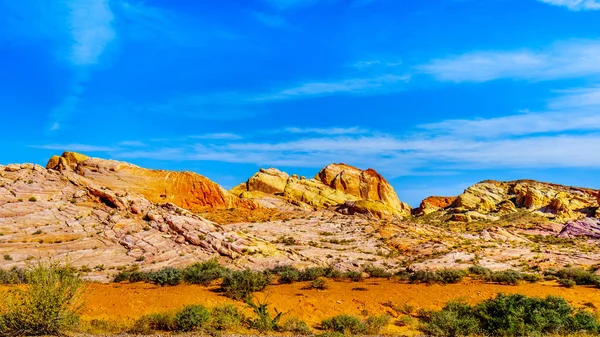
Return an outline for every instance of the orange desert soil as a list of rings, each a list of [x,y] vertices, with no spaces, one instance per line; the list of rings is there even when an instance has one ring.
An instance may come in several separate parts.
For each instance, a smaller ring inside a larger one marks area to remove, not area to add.
[[[441,285],[407,284],[385,279],[371,279],[356,283],[327,280],[329,288],[325,290],[306,290],[307,283],[297,283],[289,285],[270,285],[265,291],[254,294],[255,298],[262,301],[265,297],[271,311],[275,308],[288,314],[284,317],[298,317],[315,328],[322,319],[344,313],[360,316],[366,312],[370,315],[389,313],[397,317],[397,313],[382,304],[389,301],[398,306],[405,304],[414,306],[416,312],[419,308],[430,309],[440,308],[448,301],[460,298],[471,303],[476,303],[494,296],[498,293],[519,293],[531,296],[543,297],[550,295],[563,297],[576,307],[593,306],[600,308],[600,289],[583,286],[579,286],[569,289],[560,286],[554,282],[508,286],[469,281],[454,285]],[[101,319],[125,322],[130,322],[144,314],[176,310],[188,304],[200,304],[210,307],[226,303],[233,303],[250,316],[251,312],[245,304],[231,300],[216,292],[217,286],[208,287],[193,285],[181,285],[173,287],[161,287],[148,284],[139,283],[135,284],[89,284],[85,293],[86,307],[82,315],[84,319]],[[401,328],[393,324],[397,320],[393,319],[385,332],[395,334],[399,333],[412,334],[407,327]]]

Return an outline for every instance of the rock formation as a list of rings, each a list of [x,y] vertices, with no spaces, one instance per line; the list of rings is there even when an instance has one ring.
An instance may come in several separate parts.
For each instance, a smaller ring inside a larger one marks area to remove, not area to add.
[[[468,221],[473,218],[492,219],[489,217],[500,217],[519,212],[530,212],[560,221],[574,220],[595,215],[598,208],[598,190],[572,187],[529,180],[510,181],[512,182],[483,181],[468,188],[450,204],[439,211],[452,214],[451,219],[455,221]],[[424,209],[428,209],[427,205],[432,200],[428,198],[421,203]]]
[[[319,173],[316,179],[307,179],[282,172],[274,168],[262,169],[244,183],[231,190],[232,193],[244,198],[253,200],[264,207],[280,207],[284,205],[294,205],[299,209],[311,208],[317,210],[332,207],[336,207],[342,214],[359,214],[370,215],[381,218],[410,215],[411,210],[409,206],[399,201],[392,187],[378,174],[373,170],[363,171],[353,168],[347,171],[338,165],[330,165]],[[332,177],[329,185],[321,182]],[[274,196],[282,201],[278,203],[272,201]]]
[[[453,204],[457,197],[448,197],[432,196],[423,200],[418,208],[414,210],[415,215],[425,215],[448,207]]]
[[[132,189],[108,187],[99,183],[96,175],[91,179],[69,170],[58,171],[31,164],[0,166],[0,254],[7,256],[2,263],[3,267],[21,266],[33,259],[69,260],[76,266],[87,265],[91,267],[102,265],[102,269],[133,264],[156,267],[168,265],[186,265],[193,261],[219,256],[229,259],[231,264],[238,260],[241,264],[260,263],[261,255],[276,260],[280,258],[288,261],[290,255],[259,239],[243,234],[239,234],[198,216],[169,202],[154,203]],[[53,162],[70,167],[79,166],[66,156]],[[91,162],[84,166],[86,170],[90,167]],[[251,254],[253,262],[246,260]]]
[[[192,172],[178,172],[146,169],[124,162],[94,158],[90,158],[81,154],[66,151],[61,157],[55,156],[50,159],[47,165],[47,169],[62,171],[71,171],[99,185],[113,189],[120,189],[142,194],[148,201],[161,203],[169,202],[186,209],[195,212],[208,208],[232,208],[237,207],[249,209],[257,208],[255,204],[238,198],[207,178]]]

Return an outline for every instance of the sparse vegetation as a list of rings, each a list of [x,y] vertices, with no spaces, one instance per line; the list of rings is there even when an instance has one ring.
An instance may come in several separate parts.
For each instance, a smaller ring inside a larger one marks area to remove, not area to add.
[[[82,281],[74,269],[61,267],[56,264],[39,264],[31,269],[24,271],[24,279],[29,285],[25,288],[15,288],[5,294],[2,312],[0,316],[0,326],[3,334],[15,336],[30,335],[58,335],[73,327],[78,321],[78,313],[81,308],[81,289]]]
[[[249,270],[242,271],[233,271],[227,274],[224,278],[220,288],[227,297],[238,300],[248,300],[253,292],[260,291],[264,289],[271,281],[271,276],[269,272],[256,272]]]
[[[255,329],[263,333],[279,329],[278,328],[278,324],[284,313],[278,311],[275,307],[275,314],[274,318],[270,313],[266,302],[261,302],[255,303],[250,299],[246,302],[253,310],[257,317],[254,319],[249,321],[250,323],[250,327]]]
[[[459,302],[449,302],[441,311],[431,312],[423,316],[422,333],[433,336],[461,336],[478,335],[501,336],[523,336],[555,334],[568,334],[577,332],[598,333],[600,324],[595,316],[588,312],[572,308],[564,299],[550,296],[543,298],[532,298],[517,294],[509,295],[499,294],[496,298],[485,301],[475,306]]]
[[[326,279],[322,277],[319,277],[311,282],[311,288],[316,289],[322,290],[327,289],[328,286],[327,285]]]
[[[294,317],[284,321],[283,323],[279,325],[278,331],[283,332],[288,332],[294,335],[298,335],[303,336],[312,335],[312,331],[305,321],[300,320],[296,317]]]
[[[437,283],[442,284],[450,284],[459,283],[465,277],[465,272],[460,270],[446,269],[435,271],[416,271],[409,275],[409,279],[411,283],[420,283],[433,284]]]

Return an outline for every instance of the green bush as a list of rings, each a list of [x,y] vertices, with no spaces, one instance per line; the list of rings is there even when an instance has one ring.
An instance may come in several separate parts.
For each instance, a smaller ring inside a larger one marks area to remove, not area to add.
[[[4,303],[2,313],[0,317],[0,325],[3,334],[12,335],[57,335],[74,326],[78,321],[78,312],[81,308],[81,288],[82,282],[78,274],[71,268],[63,268],[56,264],[40,264],[25,272],[25,277],[29,286],[24,289],[14,289],[4,295]]]
[[[283,312],[278,312],[275,308],[276,317],[272,317],[268,309],[268,304],[259,302],[255,303],[249,300],[248,299],[247,303],[253,310],[257,317],[250,321],[250,326],[255,329],[263,333],[279,329],[278,323],[283,315]]]
[[[367,273],[370,277],[377,278],[390,278],[393,274],[385,269],[384,269],[380,267],[376,267],[370,264],[363,267],[363,272]]]
[[[278,331],[283,332],[287,332],[291,333],[295,335],[305,336],[312,335],[312,331],[308,325],[303,321],[295,317],[286,320],[280,325]]]
[[[532,298],[521,295],[507,295],[499,294],[496,298],[485,301],[474,307],[464,303],[450,302],[440,311],[430,313],[422,316],[422,322],[421,331],[428,335],[435,336],[465,336],[477,334],[492,336],[534,336],[554,334],[563,335],[581,332],[594,334],[599,332],[600,323],[593,314],[583,311],[573,309],[564,299],[550,296],[543,298]]]
[[[474,265],[470,267],[467,270],[469,274],[473,276],[477,276],[482,278],[486,278],[488,276],[492,273],[490,269],[478,265]]]
[[[271,282],[271,278],[269,272],[254,272],[250,270],[246,270],[242,271],[233,271],[226,274],[221,285],[221,291],[223,291],[227,297],[237,300],[245,300],[249,299],[252,293],[258,291],[262,290]]]
[[[142,316],[136,321],[133,326],[129,331],[129,333],[136,334],[150,334],[155,331],[178,331],[178,326],[176,320],[175,315],[170,313],[155,313]]]
[[[479,321],[472,311],[472,307],[467,304],[459,302],[450,302],[440,311],[432,312],[422,315],[422,319],[423,323],[420,328],[423,333],[430,336],[444,336],[451,337],[475,335],[480,333]]]
[[[366,320],[365,325],[366,323],[366,333],[372,335],[376,335],[380,333],[382,329],[388,325],[391,319],[390,315],[385,314],[387,315],[373,316],[369,316]]]
[[[147,279],[149,282],[163,286],[169,285],[170,286],[175,286],[179,284],[183,281],[183,273],[180,269],[169,267],[167,267],[162,269],[148,274]]]
[[[552,271],[547,272],[547,275],[557,276],[560,279],[568,279],[574,281],[578,285],[597,285],[600,281],[600,279],[595,273],[578,268],[565,268],[553,273]]]
[[[507,285],[517,285],[520,281],[524,279],[523,274],[517,271],[511,270],[502,271],[494,272],[488,276],[487,281]]]
[[[326,279],[321,277],[316,279],[311,282],[311,288],[316,289],[322,290],[327,289],[327,286]]]
[[[9,270],[0,269],[0,284],[22,284],[27,283],[27,271],[21,268],[14,267]]]
[[[175,319],[177,326],[177,330],[186,332],[191,331],[198,330],[204,326],[210,319],[211,314],[204,306],[200,305],[191,305],[185,307],[180,311],[176,314]]]
[[[301,272],[294,268],[289,268],[278,273],[279,277],[279,283],[284,284],[290,284],[299,281],[301,277]]]
[[[536,283],[542,280],[542,276],[538,274],[534,274],[526,273],[524,274],[522,274],[524,282],[525,281],[526,281],[530,283]]]
[[[564,287],[569,288],[573,288],[576,284],[576,282],[574,280],[570,279],[559,279],[558,283]]]
[[[462,270],[446,269],[442,269],[437,271],[429,271],[421,270],[413,272],[409,275],[409,279],[411,283],[425,283],[429,285],[437,283],[442,284],[450,284],[459,283],[464,278],[465,274]]]
[[[362,273],[357,271],[347,271],[347,272],[343,274],[343,278],[348,279],[354,282],[360,282],[363,278]]]
[[[341,277],[341,273],[332,267],[310,267],[312,268],[307,268],[301,272],[299,281],[312,281],[319,277],[332,278],[336,278]]]
[[[183,279],[186,283],[191,284],[198,284],[207,285],[211,282],[218,279],[222,278],[226,274],[228,270],[224,267],[220,265],[216,259],[212,259],[207,261],[193,264],[187,267],[183,271]]]
[[[345,314],[344,314],[329,318],[322,321],[321,326],[324,330],[329,330],[333,332],[339,332],[339,333],[356,335],[363,334],[367,332],[367,328],[366,324],[357,317]]]
[[[213,329],[222,331],[226,331],[234,329],[240,326],[244,318],[238,309],[234,306],[230,304],[218,306],[211,310],[211,317],[210,324]]]

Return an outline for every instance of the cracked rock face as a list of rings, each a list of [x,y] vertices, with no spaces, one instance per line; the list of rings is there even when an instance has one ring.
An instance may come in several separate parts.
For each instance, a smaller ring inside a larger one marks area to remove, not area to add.
[[[295,175],[291,176],[274,168],[262,169],[244,183],[231,190],[233,194],[255,201],[264,207],[270,207],[279,208],[293,206],[297,209],[308,210],[306,209],[320,210],[328,208],[333,208],[344,214],[350,215],[357,214],[372,216],[378,218],[390,218],[410,215],[411,209],[407,204],[400,202],[393,188],[378,174],[373,170],[364,171],[342,164],[332,164],[325,168],[313,179],[308,179]],[[273,202],[273,198],[278,198],[281,202]]]
[[[590,189],[559,185],[528,180],[519,180],[510,182],[486,181],[473,185],[467,189],[450,204],[438,209],[431,209],[424,214],[438,211],[443,213],[452,214],[452,218],[456,221],[467,221],[474,217],[500,217],[519,212],[530,212],[561,221],[575,220],[595,216],[599,206],[598,199],[599,191]],[[429,198],[423,201],[426,210]]]
[[[57,171],[30,164],[8,166],[0,168],[0,254],[5,255],[2,267],[22,266],[39,259],[51,259],[69,261],[75,266],[86,266],[103,271],[110,268],[134,264],[155,268],[170,265],[185,265],[212,257],[219,257],[229,264],[253,265],[247,257],[264,253],[276,260],[280,256],[286,258],[290,254],[276,249],[258,238],[234,232],[194,214],[169,202],[159,203],[152,202],[140,194],[124,189],[115,189],[98,184],[96,179],[91,179],[69,170]]]

